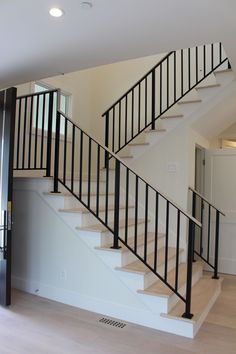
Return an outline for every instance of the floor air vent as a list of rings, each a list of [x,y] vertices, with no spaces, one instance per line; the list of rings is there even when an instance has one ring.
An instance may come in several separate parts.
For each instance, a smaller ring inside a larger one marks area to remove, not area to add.
[[[121,328],[123,328],[127,325],[124,323],[116,321],[106,318],[102,318],[98,321],[100,322],[114,327]]]

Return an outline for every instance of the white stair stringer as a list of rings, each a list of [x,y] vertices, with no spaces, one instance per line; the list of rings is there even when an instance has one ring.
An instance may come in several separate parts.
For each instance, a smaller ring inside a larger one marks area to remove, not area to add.
[[[177,103],[173,106],[158,119],[156,121],[156,128],[154,131],[149,127],[134,140],[121,151],[119,152],[119,156],[125,155],[124,162],[132,165],[132,162],[146,152],[153,145],[158,143],[162,139],[167,137],[168,133],[181,124],[190,124],[202,116],[207,112],[212,101],[219,96],[234,79],[234,75],[231,69],[223,70],[218,69],[187,94]],[[141,144],[137,144],[140,140]],[[137,143],[135,144],[137,138]]]
[[[149,288],[154,286],[158,279],[148,268],[142,271],[130,271],[129,267],[135,262],[137,263],[137,258],[123,245],[121,250],[113,250],[109,248],[112,243],[112,236],[109,231],[102,230],[103,226],[99,226],[97,231],[93,225],[99,223],[93,215],[90,220],[86,216],[87,213],[76,210],[76,212],[70,211],[74,204],[73,197],[66,192],[55,194],[49,193],[52,188],[52,184],[50,180],[34,179],[26,179],[22,179],[22,183],[26,183],[28,188],[36,190],[62,220],[67,225],[75,232],[77,231],[78,236],[92,251],[95,256],[100,258],[105,265],[112,271],[114,277],[118,277],[133,294],[140,301],[144,304],[146,311],[135,314],[130,313],[115,315],[120,319],[132,322],[149,327],[192,338],[195,334],[199,325],[198,321],[191,320],[186,321],[179,317],[169,314],[175,306],[180,302],[176,296],[167,288],[166,294],[148,294]],[[193,285],[196,284],[201,277],[201,266],[193,276]],[[171,273],[175,266],[175,261],[170,259],[168,263],[168,269]],[[160,239],[159,246],[160,252],[164,244],[164,237],[160,234]],[[182,283],[179,289],[180,293],[184,294],[186,284]],[[148,250],[148,255],[152,251],[153,237],[152,236]],[[180,252],[179,263],[184,262],[184,252]],[[163,264],[158,265],[158,272],[163,273]],[[137,249],[141,254],[142,248],[142,243],[141,240]],[[114,312],[107,311],[107,315],[114,316]],[[141,226],[140,232],[144,232]],[[139,224],[142,225],[142,219]]]

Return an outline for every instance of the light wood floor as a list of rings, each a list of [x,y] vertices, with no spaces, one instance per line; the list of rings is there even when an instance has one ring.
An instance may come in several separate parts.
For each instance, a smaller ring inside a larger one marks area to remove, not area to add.
[[[13,305],[8,309],[0,308],[0,354],[36,354],[41,353],[46,354],[75,354],[151,354],[232,354],[236,354],[236,276],[224,276],[223,291],[194,340],[184,338],[158,331],[131,324],[122,329],[112,327],[98,322],[102,316],[24,293],[17,291],[13,291]]]

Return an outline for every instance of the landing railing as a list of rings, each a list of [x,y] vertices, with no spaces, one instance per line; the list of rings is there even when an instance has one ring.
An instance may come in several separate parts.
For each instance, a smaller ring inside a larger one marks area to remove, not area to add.
[[[213,279],[218,279],[219,248],[220,220],[220,215],[225,216],[225,214],[202,195],[191,187],[189,187],[189,191],[191,195],[192,203],[192,216],[199,220],[203,226],[195,233],[194,244],[194,253],[204,261],[214,272]]]
[[[207,77],[224,63],[230,65],[220,42],[215,44],[205,45],[170,52],[157,64],[104,112],[102,116],[105,117],[105,145],[113,152],[117,153],[148,127],[155,130],[157,118],[159,118]]]
[[[13,166],[14,170],[45,170],[46,176],[50,176],[51,172],[51,165],[53,146],[55,139],[55,129],[57,104],[59,104],[60,90],[50,90],[46,91],[40,92],[17,97],[16,106],[15,148],[14,155],[14,161]]]

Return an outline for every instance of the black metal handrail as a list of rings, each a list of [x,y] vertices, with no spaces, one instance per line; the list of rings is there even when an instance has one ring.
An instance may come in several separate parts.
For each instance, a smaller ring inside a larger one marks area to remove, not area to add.
[[[219,248],[220,221],[220,215],[225,216],[225,214],[206,198],[194,189],[189,186],[189,190],[192,195],[192,213],[193,217],[197,218],[201,222],[202,226],[199,233],[195,233],[194,244],[194,253],[199,257],[206,263],[214,270],[214,274],[213,278],[218,279]],[[213,261],[210,260],[212,257]]]
[[[228,66],[230,67],[229,61],[225,54],[221,42],[208,45],[204,45],[170,52],[124,94],[101,115],[105,118],[105,146],[110,148],[113,152],[117,153],[141,133],[150,126],[155,129],[157,119],[165,113],[207,77],[224,63],[228,61]]]
[[[59,193],[59,183],[65,188],[105,226],[113,235],[113,243],[111,247],[117,249],[120,242],[124,245],[152,272],[174,292],[185,304],[185,310],[184,317],[191,318],[191,295],[194,231],[196,227],[201,227],[202,224],[140,177],[107,148],[88,134],[62,112],[58,110],[57,114],[54,171],[54,192]],[[188,230],[188,249],[186,283],[186,291],[179,291],[180,236],[182,233],[186,232],[186,226]],[[159,259],[160,231],[164,231],[164,244],[163,249],[164,265],[160,268]],[[175,281],[169,281],[169,263],[170,259],[175,263]],[[107,157],[107,167],[104,171],[104,180],[101,180],[101,170]],[[64,130],[64,141],[60,140],[59,133],[62,125]],[[169,248],[171,244],[175,248],[175,252],[169,256]],[[143,196],[145,203],[144,209],[139,203]],[[131,211],[133,215],[132,220],[133,227],[129,228]],[[150,222],[149,218],[152,211],[154,222]],[[149,245],[150,232],[154,237]],[[111,172],[114,172],[114,184],[111,178]],[[71,140],[70,144],[66,143],[69,135]],[[100,190],[104,181],[104,190]],[[103,209],[99,208],[103,202]],[[94,187],[95,194],[91,193]],[[121,209],[121,203],[125,205]],[[93,174],[96,182],[94,183]]]

